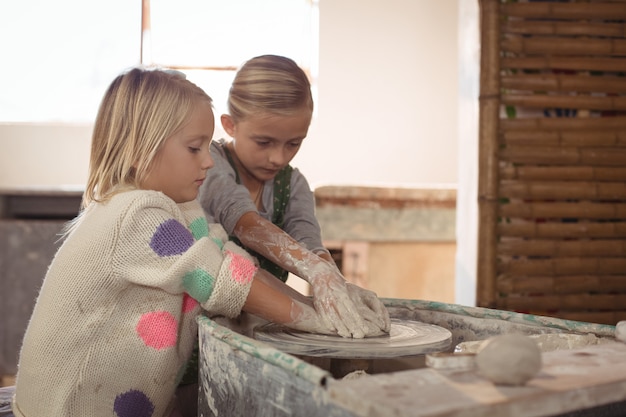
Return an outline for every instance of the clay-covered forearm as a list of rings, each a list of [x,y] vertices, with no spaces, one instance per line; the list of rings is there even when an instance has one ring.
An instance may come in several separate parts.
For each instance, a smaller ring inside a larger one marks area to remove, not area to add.
[[[314,307],[312,300],[292,289],[266,271],[260,269],[255,276],[243,310],[269,321],[302,331],[327,334],[336,334],[335,328],[326,324]]]
[[[328,263],[327,261],[307,249],[278,227],[254,212],[248,212],[241,217],[237,223],[234,232],[243,245],[265,257],[286,270],[308,281],[311,274],[311,270],[315,265]]]
[[[260,268],[255,276],[255,280],[258,280],[287,296],[302,303],[306,304],[313,305],[312,300],[308,297],[299,292],[282,281],[278,279],[268,271],[261,269]]]
[[[248,296],[244,305],[243,310],[272,322],[283,324],[288,323],[291,319],[291,311],[293,300],[288,296],[261,279],[257,279],[258,273],[252,283]]]
[[[284,232],[255,213],[246,213],[240,220],[236,228],[236,234],[243,244],[291,272],[304,279],[311,284],[315,316],[321,326],[342,336],[349,337],[361,338],[370,333],[369,329],[359,313],[359,309],[349,295],[345,279],[332,260],[325,259],[306,249]],[[308,308],[302,308],[302,317],[307,317],[306,323],[313,323],[309,318]]]
[[[293,327],[298,322],[302,320],[302,314],[305,310],[314,313],[312,300],[304,296],[273,276],[268,272],[264,270],[258,270],[255,276],[246,301],[242,310],[273,322]]]
[[[318,251],[320,252],[315,252],[319,257],[334,265],[335,265],[335,263],[331,256],[329,252],[325,251]]]

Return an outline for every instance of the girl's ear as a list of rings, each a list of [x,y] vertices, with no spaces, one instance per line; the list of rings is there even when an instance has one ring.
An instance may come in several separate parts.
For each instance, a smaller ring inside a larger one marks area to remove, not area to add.
[[[221,121],[222,126],[225,132],[230,136],[234,138],[235,130],[235,124],[231,116],[227,114],[222,114],[220,119]]]

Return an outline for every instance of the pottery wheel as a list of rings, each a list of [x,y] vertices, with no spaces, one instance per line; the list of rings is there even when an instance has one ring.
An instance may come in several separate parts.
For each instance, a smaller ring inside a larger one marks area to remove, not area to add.
[[[284,352],[296,355],[333,358],[363,358],[368,359],[412,356],[435,352],[440,352],[449,348],[452,335],[450,331],[440,326],[410,320],[392,319],[390,334],[360,339],[355,339],[297,331],[278,324],[270,323],[258,326],[254,330],[254,338],[266,343]]]

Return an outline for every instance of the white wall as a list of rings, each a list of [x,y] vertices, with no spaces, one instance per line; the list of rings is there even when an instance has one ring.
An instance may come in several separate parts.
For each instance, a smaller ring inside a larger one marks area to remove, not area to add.
[[[349,184],[455,184],[457,180],[457,0],[387,0],[383,1],[361,0],[320,0],[320,39],[318,119],[295,162],[308,176],[313,186],[332,183]]]
[[[0,188],[23,187],[51,187],[55,186],[78,187],[82,188],[86,180],[89,160],[90,140],[92,126],[88,124],[71,126],[56,124],[39,125],[21,124],[0,124]]]
[[[83,187],[86,180],[91,134],[90,115],[95,114],[102,94],[116,75],[126,68],[137,64],[140,56],[140,39],[141,1],[109,0],[102,2],[88,2],[81,0],[65,0],[61,1],[34,0],[26,2],[0,1],[0,41],[3,64],[0,68],[0,121],[49,120],[53,113],[58,120],[82,120],[84,124],[71,126],[55,123],[40,125],[0,123],[0,187],[51,187],[63,185]],[[32,119],[19,119],[27,109],[32,115]],[[54,105],[54,113],[49,110]]]
[[[479,110],[478,106],[480,69],[479,8],[477,0],[459,0],[459,106],[458,145],[459,150],[456,230],[457,242],[455,284],[455,302],[464,305],[476,305],[477,260],[478,198],[478,132]]]
[[[457,0],[320,0],[320,39],[318,117],[313,123],[304,146],[294,162],[308,177],[313,186],[325,184],[455,184],[457,180]],[[0,124],[0,187],[82,185],[86,177],[90,132],[89,126],[37,126]],[[62,13],[54,18],[63,26],[63,19],[75,20],[78,16]]]

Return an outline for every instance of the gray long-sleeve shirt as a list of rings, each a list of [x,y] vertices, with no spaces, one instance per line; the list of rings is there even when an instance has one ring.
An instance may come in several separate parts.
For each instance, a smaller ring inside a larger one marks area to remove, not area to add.
[[[206,179],[202,186],[198,197],[206,213],[222,225],[231,236],[239,219],[247,212],[257,212],[264,218],[271,221],[274,213],[274,180],[267,181],[263,186],[262,197],[264,211],[258,211],[245,186],[236,182],[236,172],[229,162],[224,149],[226,141],[223,139],[212,142],[210,150],[214,163],[214,167],[208,170]],[[327,252],[322,243],[320,226],[315,216],[315,203],[314,196],[306,179],[298,169],[294,168],[291,175],[290,188],[290,198],[286,208],[283,230],[305,247],[315,253]]]

